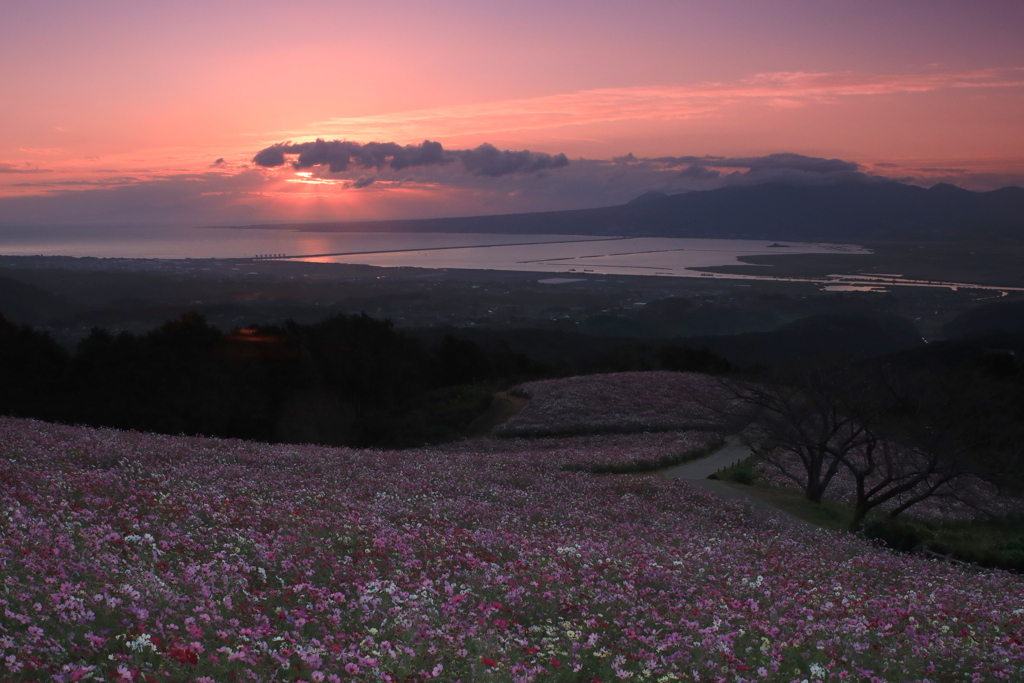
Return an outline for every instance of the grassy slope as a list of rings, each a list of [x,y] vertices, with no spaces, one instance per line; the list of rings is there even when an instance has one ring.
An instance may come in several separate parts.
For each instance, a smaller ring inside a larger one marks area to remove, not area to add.
[[[1024,520],[952,521],[939,524],[922,522],[908,517],[902,517],[892,520],[882,513],[868,518],[864,535],[883,540],[891,548],[906,551],[924,551],[983,566],[1010,569],[1017,571],[1024,570]],[[796,517],[822,528],[837,531],[847,531],[853,518],[851,505],[826,498],[820,503],[810,502],[799,490],[759,483],[752,477],[753,469],[749,460],[737,466],[717,473],[719,479],[750,496],[768,503]]]

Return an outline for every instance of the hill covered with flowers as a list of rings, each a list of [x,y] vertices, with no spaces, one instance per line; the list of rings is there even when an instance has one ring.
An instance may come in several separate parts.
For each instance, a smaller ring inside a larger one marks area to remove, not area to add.
[[[496,429],[495,434],[505,437],[514,436],[529,437],[559,435],[679,430],[715,430],[725,427],[724,415],[709,408],[709,404],[722,401],[723,391],[713,376],[701,374],[664,371],[649,372],[623,372],[534,381],[520,385],[512,390],[532,399],[524,409]]]
[[[622,435],[536,442],[508,439],[408,451],[356,450],[154,435],[0,418],[0,679],[16,681],[572,681],[659,680],[781,681],[800,680],[1019,680],[1024,664],[1024,584],[1016,574],[975,570],[889,552],[851,537],[804,531],[676,481],[567,471],[565,464],[633,458],[638,450],[701,445],[682,436]]]

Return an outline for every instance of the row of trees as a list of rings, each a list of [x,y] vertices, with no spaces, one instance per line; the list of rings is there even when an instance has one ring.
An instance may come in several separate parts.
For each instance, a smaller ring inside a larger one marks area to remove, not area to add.
[[[1024,389],[1018,375],[995,377],[980,367],[912,367],[891,361],[850,364],[812,365],[780,371],[759,381],[722,380],[724,398],[714,407],[746,426],[746,432],[761,457],[802,488],[807,499],[818,503],[838,478],[851,485],[854,511],[851,529],[859,529],[871,511],[884,506],[893,517],[934,496],[950,496],[975,507],[979,502],[964,494],[963,481],[973,478],[996,482],[1002,487],[1020,488],[1021,454],[1024,449]]]
[[[201,434],[275,441],[310,442],[341,445],[367,445],[377,443],[417,443],[451,436],[489,402],[490,394],[483,385],[542,374],[545,368],[503,347],[486,350],[473,342],[446,336],[429,348],[385,322],[363,315],[337,315],[311,325],[288,323],[280,326],[244,329],[226,335],[193,312],[143,335],[116,334],[95,328],[72,355],[42,332],[0,320],[0,414],[168,433]],[[478,393],[445,391],[448,387],[481,385]],[[409,415],[422,413],[415,425]]]
[[[146,334],[112,333],[96,328],[70,354],[45,333],[0,319],[0,414],[176,434],[200,434],[261,440],[366,446],[408,446],[457,438],[488,407],[493,390],[530,379],[583,372],[663,368],[700,371],[728,369],[728,363],[706,351],[667,345],[658,352],[640,345],[623,345],[593,359],[583,353],[571,363],[540,363],[512,350],[499,337],[484,345],[450,334],[437,336],[430,344],[394,328],[391,322],[362,315],[335,315],[310,325],[295,323],[242,329],[226,334],[191,312]]]

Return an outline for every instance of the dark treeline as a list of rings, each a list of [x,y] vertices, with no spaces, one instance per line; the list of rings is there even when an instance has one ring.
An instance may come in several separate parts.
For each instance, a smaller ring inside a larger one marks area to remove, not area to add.
[[[192,312],[142,335],[112,334],[97,328],[71,354],[43,332],[0,319],[0,414],[174,434],[200,434],[281,442],[398,447],[439,442],[470,434],[473,421],[488,409],[494,392],[531,379],[591,373],[661,369],[722,374],[761,366],[752,376],[768,382],[790,363],[801,367],[818,355],[858,356],[863,370],[879,362],[929,375],[970,376],[974,395],[1001,399],[984,401],[987,410],[1007,415],[1002,424],[1024,423],[1023,335],[977,337],[923,346],[893,322],[860,316],[817,315],[770,332],[688,340],[616,339],[542,330],[453,330],[402,332],[389,322],[364,315],[337,315],[313,324],[288,323],[222,332]]]
[[[490,391],[472,388],[544,372],[524,356],[502,351],[486,353],[473,343],[447,337],[430,349],[394,329],[391,323],[363,315],[331,317],[312,325],[289,323],[275,327],[247,328],[226,335],[192,312],[143,335],[117,334],[95,328],[71,355],[43,333],[0,319],[0,370],[5,378],[0,387],[0,409],[4,414],[130,429],[279,441],[353,445],[422,443],[448,437],[488,404]]]
[[[473,420],[488,408],[493,392],[530,379],[568,374],[662,367],[681,370],[724,370],[729,365],[709,352],[672,346],[657,351],[628,345],[573,364],[536,361],[498,341],[485,346],[448,334],[429,343],[395,329],[391,323],[362,315],[337,315],[308,326],[292,322],[279,326],[245,328],[226,335],[193,312],[143,335],[116,334],[95,328],[72,355],[45,333],[0,319],[0,413],[72,423],[179,434],[199,434],[260,440],[362,446],[412,446],[465,436]]]

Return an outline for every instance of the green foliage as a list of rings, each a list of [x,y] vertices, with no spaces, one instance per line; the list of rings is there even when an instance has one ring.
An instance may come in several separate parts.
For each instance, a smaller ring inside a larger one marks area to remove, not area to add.
[[[749,495],[772,505],[795,517],[822,528],[844,533],[848,530],[852,517],[852,507],[826,498],[819,502],[810,502],[802,491],[794,488],[770,486],[760,483],[756,485],[742,488]]]
[[[865,524],[863,533],[866,537],[884,542],[886,546],[896,550],[905,551],[920,550],[924,548],[927,542],[934,538],[932,531],[924,524],[905,518],[893,518],[885,516],[879,516]]]
[[[757,480],[756,460],[753,458],[748,458],[733,466],[725,469],[719,478],[736,483],[746,485],[753,485]]]
[[[1020,572],[1024,571],[1024,519],[1010,519],[983,521],[953,521],[936,524],[927,523],[910,518],[880,516],[869,521],[864,528],[864,536],[882,541],[890,548],[902,551],[919,551],[985,567],[1005,569]]]

